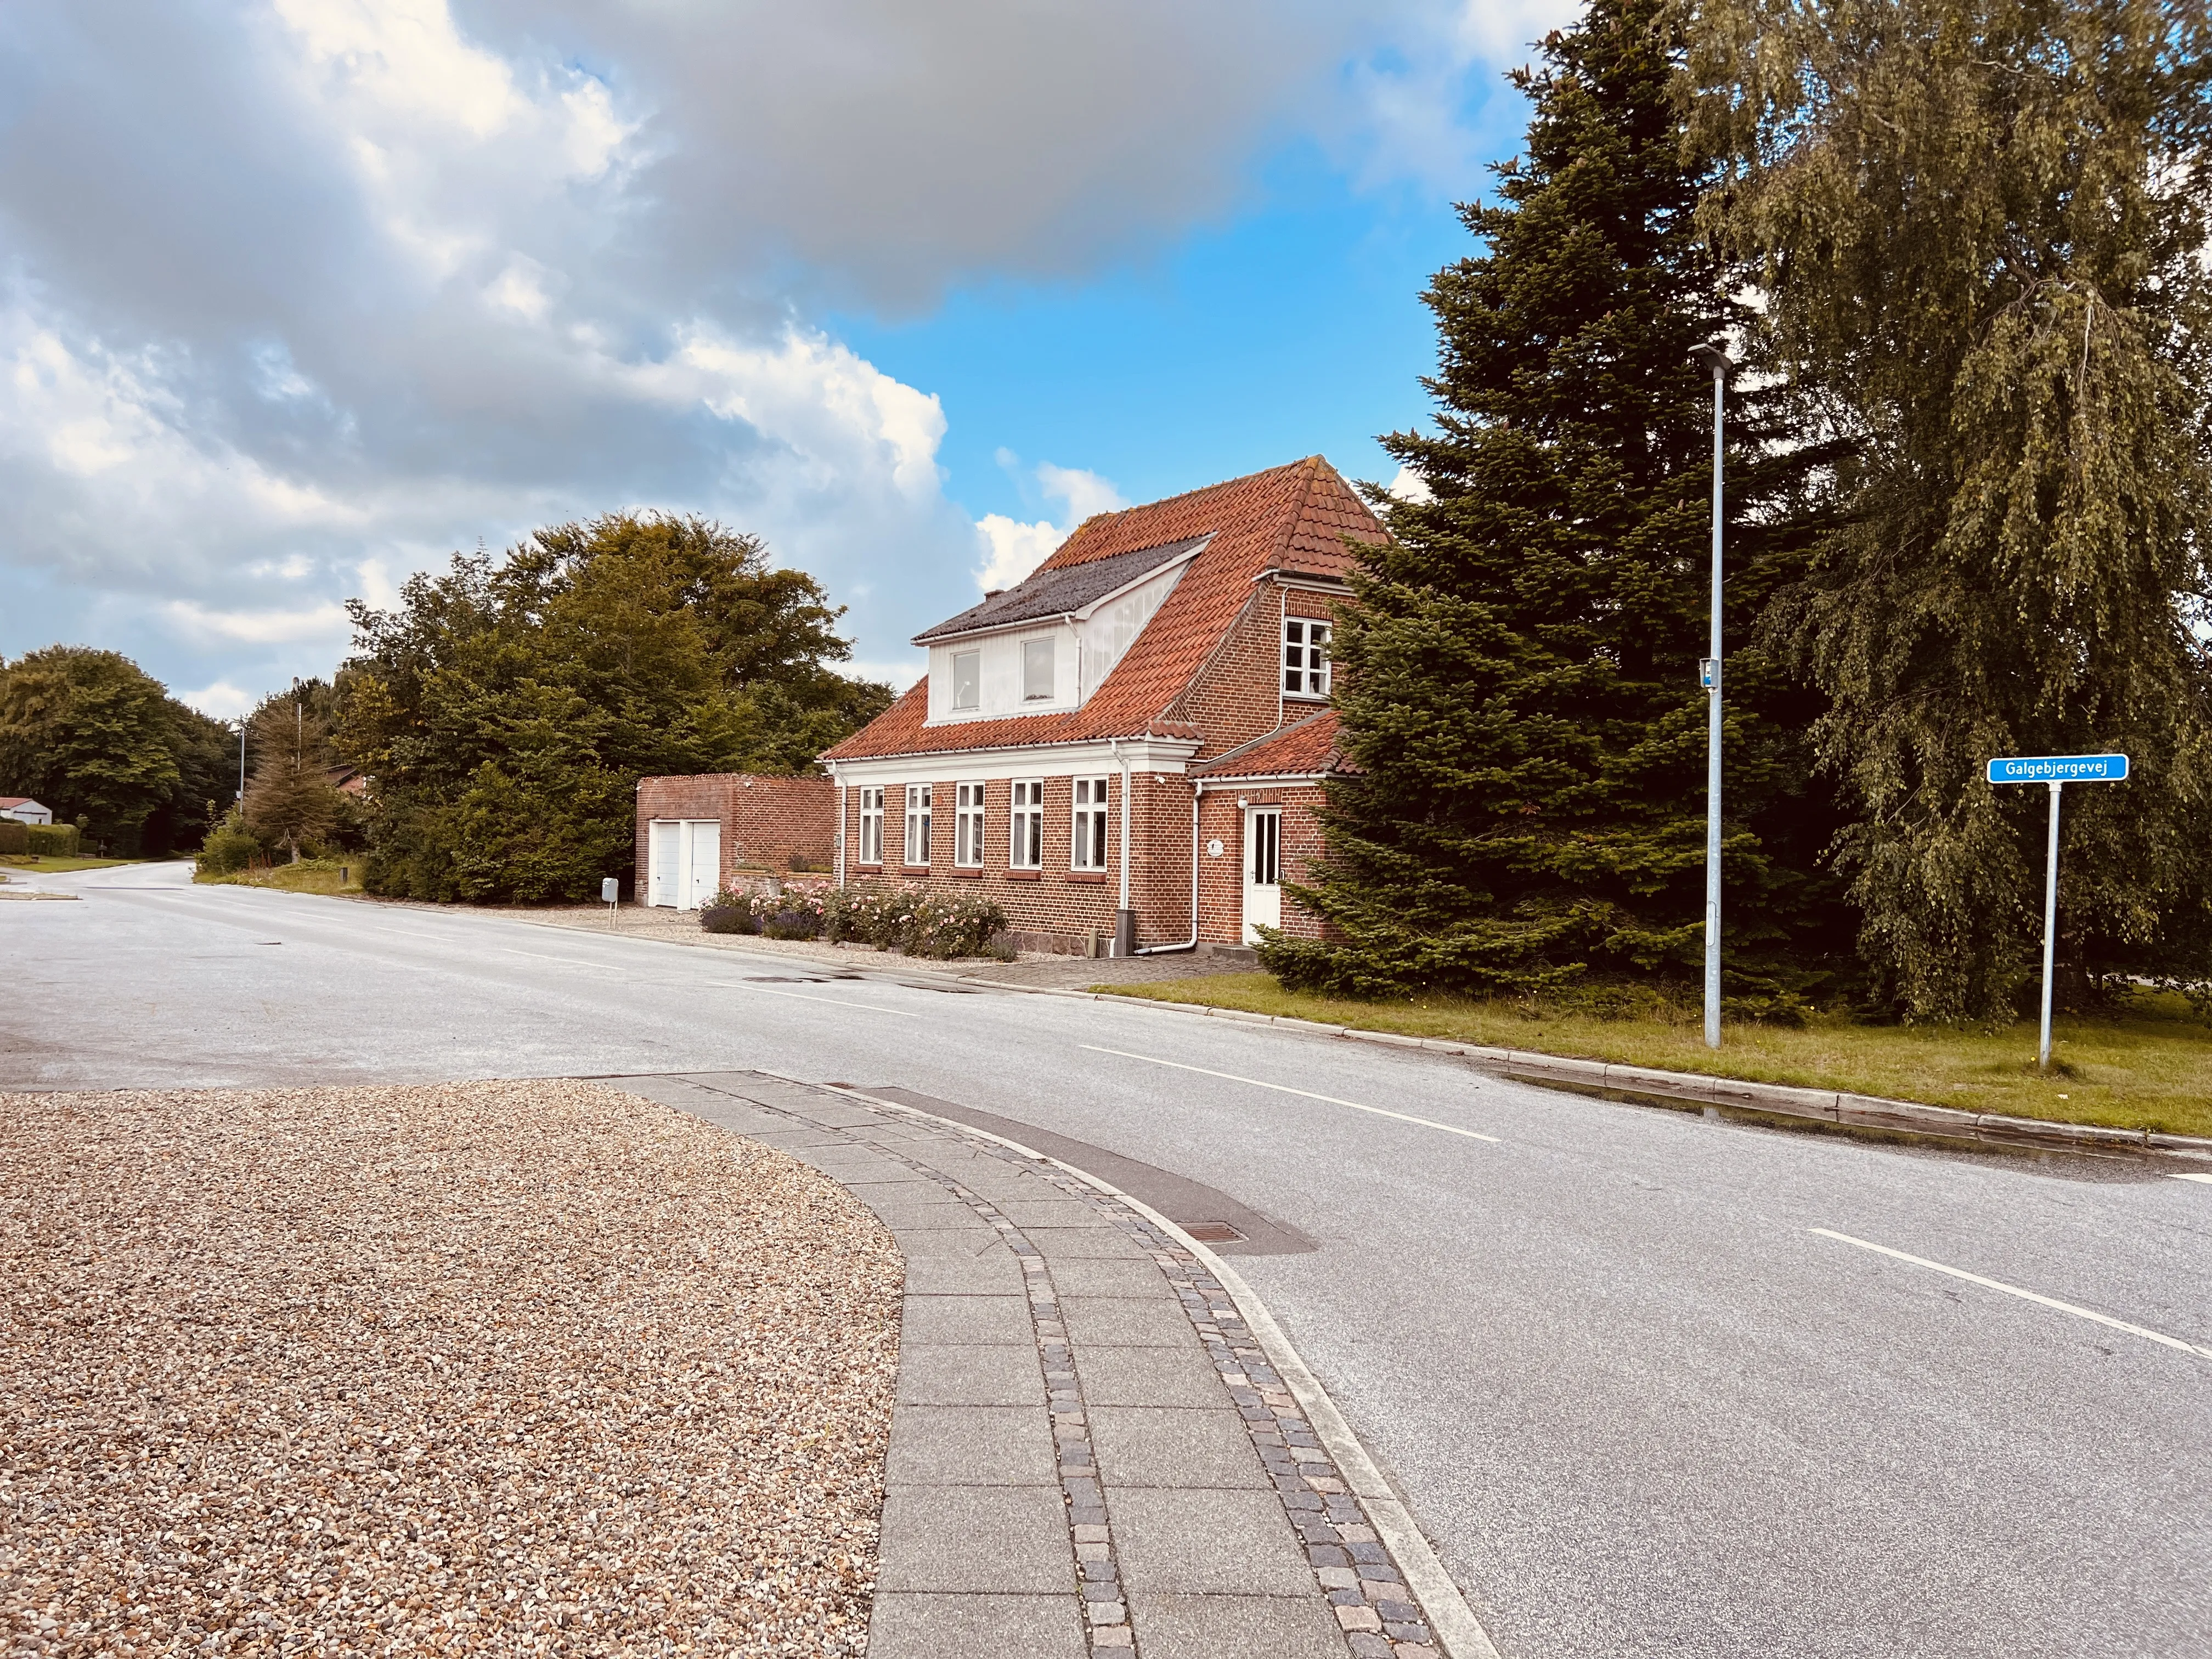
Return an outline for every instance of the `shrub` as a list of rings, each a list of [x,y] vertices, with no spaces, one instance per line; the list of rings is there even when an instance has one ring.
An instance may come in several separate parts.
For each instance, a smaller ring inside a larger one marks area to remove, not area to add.
[[[27,850],[33,855],[70,858],[79,855],[83,836],[76,824],[57,823],[49,825],[25,825],[27,834]]]
[[[27,854],[29,848],[29,825],[12,818],[0,818],[0,855]]]
[[[995,902],[972,894],[945,898],[909,885],[897,889],[842,888],[832,890],[823,902],[824,930],[836,941],[872,945],[881,950],[896,949],[912,956],[947,958],[999,954],[993,944],[1007,927],[1006,915]]]
[[[198,872],[211,874],[230,874],[245,869],[263,854],[260,842],[234,812],[208,834],[195,863]]]
[[[699,925],[704,932],[719,934],[747,934],[756,931],[750,895],[725,889],[716,894],[699,912]]]

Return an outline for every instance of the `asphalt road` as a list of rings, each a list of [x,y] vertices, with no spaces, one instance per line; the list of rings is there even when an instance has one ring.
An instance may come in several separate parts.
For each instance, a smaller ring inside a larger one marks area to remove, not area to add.
[[[803,983],[782,960],[548,929],[501,918],[187,885],[180,866],[44,878],[83,892],[82,903],[0,904],[0,940],[15,970],[0,998],[0,1086],[39,1090],[313,1084],[761,1068],[807,1079],[893,1084],[1082,1139],[1209,1184],[1310,1236],[1318,1251],[1238,1261],[1403,1492],[1510,1659],[1622,1659],[1626,1656],[2193,1656],[2212,1655],[2212,1189],[2135,1162],[1939,1153],[1752,1127],[1575,1097],[1477,1075],[1454,1060],[1115,1005],[869,980]]]

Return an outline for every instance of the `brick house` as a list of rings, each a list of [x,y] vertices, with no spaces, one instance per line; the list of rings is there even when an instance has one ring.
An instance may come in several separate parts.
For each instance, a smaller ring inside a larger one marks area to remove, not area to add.
[[[1019,947],[1089,954],[1110,939],[1119,952],[1243,946],[1261,923],[1311,934],[1315,920],[1281,901],[1280,881],[1297,878],[1319,848],[1313,811],[1336,749],[1328,648],[1332,608],[1347,595],[1348,542],[1381,542],[1382,526],[1325,459],[1310,459],[1086,522],[1030,576],[915,637],[928,652],[927,675],[882,716],[821,757],[836,790],[837,878],[842,882],[900,881],[988,894],[1006,909]]]

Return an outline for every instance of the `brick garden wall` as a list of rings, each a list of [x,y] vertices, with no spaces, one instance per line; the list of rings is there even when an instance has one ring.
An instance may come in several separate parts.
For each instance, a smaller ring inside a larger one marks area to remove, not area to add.
[[[714,774],[642,778],[638,785],[635,823],[636,869],[641,883],[648,866],[648,825],[653,819],[715,819],[720,823],[721,882],[728,887],[744,868],[787,872],[800,863],[825,872],[832,867],[836,813],[835,785],[827,777]]]

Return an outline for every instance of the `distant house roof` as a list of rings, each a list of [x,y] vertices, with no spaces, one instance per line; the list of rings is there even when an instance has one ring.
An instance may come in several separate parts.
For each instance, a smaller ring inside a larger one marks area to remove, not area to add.
[[[0,811],[27,805],[43,805],[29,798],[21,797],[0,796]]]
[[[882,716],[823,754],[829,762],[1048,744],[1148,735],[1200,738],[1201,734],[1183,696],[1254,594],[1254,582],[1271,573],[1341,581],[1353,561],[1345,542],[1382,543],[1386,532],[1362,501],[1322,457],[1312,458],[1146,505],[1087,520],[1024,586],[999,597],[1010,599],[1035,582],[1133,555],[1156,555],[1160,564],[1197,541],[1204,544],[1153,617],[1097,690],[1079,709],[927,726],[927,680],[917,683]],[[972,620],[995,602],[988,600],[923,635],[924,639],[992,624]],[[1122,585],[1139,571],[1140,558],[1091,577]]]
[[[1191,769],[1200,777],[1313,776],[1344,768],[1339,743],[1340,724],[1337,711],[1327,708],[1297,724],[1280,728],[1224,752]]]
[[[1133,583],[1176,558],[1202,547],[1206,538],[1201,536],[1071,565],[1042,567],[1017,586],[987,598],[983,602],[914,637],[915,645],[1020,623],[1070,616]]]

